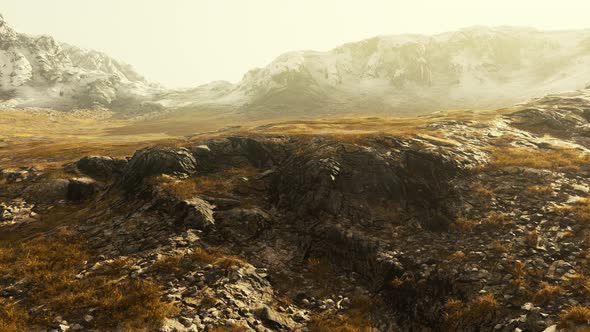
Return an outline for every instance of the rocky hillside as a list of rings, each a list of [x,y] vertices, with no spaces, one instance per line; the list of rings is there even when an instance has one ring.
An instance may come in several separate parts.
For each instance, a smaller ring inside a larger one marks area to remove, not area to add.
[[[19,106],[17,107],[37,106],[61,109],[102,107],[119,108],[125,107],[129,109],[137,108],[136,104],[141,102],[160,88],[149,83],[128,65],[117,61],[102,53],[61,43],[49,36],[32,36],[15,32],[0,15],[0,102],[2,107]]]
[[[201,137],[143,148],[128,157],[86,156],[69,164],[56,162],[59,153],[43,162],[38,156],[2,169],[0,195],[0,327],[10,331],[142,329],[168,331],[407,331],[429,329],[437,331],[563,331],[590,327],[590,246],[590,143],[587,132],[590,104],[584,96],[555,95],[495,113],[463,112],[402,120],[367,119],[341,120],[346,132],[296,132],[296,123],[262,126],[247,133]],[[380,125],[376,132],[362,132]],[[325,124],[309,122],[308,127]]]
[[[505,27],[495,28],[476,27],[433,36],[411,35],[383,36],[344,45],[327,52],[305,51],[286,53],[265,67],[249,71],[238,84],[218,83],[179,93],[172,93],[167,105],[186,105],[203,103],[238,104],[242,110],[266,116],[296,112],[297,116],[309,116],[341,114],[375,114],[404,115],[425,113],[446,109],[484,108],[493,109],[552,92],[581,89],[590,83],[590,31],[543,32],[530,29]]]

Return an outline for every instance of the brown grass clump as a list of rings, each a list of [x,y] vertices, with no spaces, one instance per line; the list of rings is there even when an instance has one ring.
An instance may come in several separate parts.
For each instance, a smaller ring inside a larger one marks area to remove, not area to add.
[[[7,332],[13,332],[24,331],[29,329],[27,324],[29,317],[26,311],[22,307],[15,303],[4,299],[0,299],[0,331]]]
[[[580,223],[586,224],[590,224],[590,198],[585,198],[579,200],[575,202],[570,206],[555,207],[553,211],[558,213],[563,214],[571,213],[576,221]]]
[[[507,220],[505,215],[504,214],[494,213],[490,213],[488,216],[481,221],[481,226],[488,229],[492,229],[502,227],[502,226],[510,224],[511,222]]]
[[[493,294],[486,294],[476,298],[468,304],[456,299],[450,299],[443,308],[443,317],[446,330],[455,331],[463,330],[467,328],[474,328],[491,319],[496,315],[499,309],[499,305],[496,300]]]
[[[195,262],[196,263],[204,265],[211,264],[227,270],[235,266],[240,267],[244,267],[248,264],[244,260],[236,256],[224,254],[216,249],[206,250],[202,248],[195,248],[191,253],[179,254],[162,258],[152,265],[151,270],[163,274],[173,275],[179,277],[189,272]]]
[[[492,243],[492,250],[498,253],[506,253],[510,251],[510,246],[505,243],[499,240],[494,240]]]
[[[450,228],[455,231],[459,233],[468,233],[472,232],[475,227],[478,223],[474,220],[462,217],[458,217],[451,225]]]
[[[449,258],[451,261],[458,262],[465,260],[466,256],[466,254],[462,251],[457,251],[455,252],[449,256]]]
[[[487,200],[485,201],[492,199],[494,196],[494,192],[490,189],[479,182],[476,182],[471,189],[478,199],[483,200]]]
[[[557,297],[563,290],[562,286],[556,285],[552,285],[547,282],[541,282],[540,287],[541,287],[538,291],[533,298],[533,302],[537,304],[544,304],[551,301]]]
[[[525,263],[518,261],[514,263],[514,265],[509,271],[513,276],[516,279],[522,279],[526,277],[527,273],[526,268],[525,270],[526,265]]]
[[[583,325],[590,325],[590,308],[585,306],[580,305],[576,305],[568,308],[561,313],[560,318],[560,325],[564,327],[576,326]]]
[[[578,286],[581,290],[586,296],[590,296],[590,278],[586,277],[584,274],[580,273],[576,273],[570,279],[572,284]]]
[[[226,196],[233,193],[237,186],[236,179],[241,177],[246,178],[250,177],[256,174],[258,170],[249,166],[239,168],[229,168],[216,173],[188,178],[189,179],[180,180],[167,176],[160,176],[153,179],[152,182],[160,184],[170,191],[177,197],[183,199],[188,199],[193,197],[198,194],[204,194],[218,196]]]
[[[509,148],[493,149],[491,152],[491,159],[489,163],[485,168],[488,169],[499,169],[507,167],[526,167],[556,171],[577,171],[582,167],[587,166],[590,161],[590,156],[574,150],[545,150],[516,147]]]

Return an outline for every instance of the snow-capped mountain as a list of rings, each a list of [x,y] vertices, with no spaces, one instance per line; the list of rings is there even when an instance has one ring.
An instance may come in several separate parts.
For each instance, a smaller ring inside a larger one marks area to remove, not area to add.
[[[169,90],[148,82],[128,65],[119,62],[102,53],[60,43],[47,36],[35,37],[15,32],[0,17],[0,106],[39,106],[67,109],[100,106],[118,110],[139,111],[163,107],[197,109],[204,107],[239,111],[254,118],[280,117],[286,114],[301,116],[365,114],[410,115],[446,109],[497,108],[549,93],[583,88],[590,83],[590,30],[579,31],[543,32],[526,28],[500,27],[495,28],[477,27],[432,36],[418,35],[382,36],[343,45],[327,52],[303,51],[285,53],[266,66],[248,71],[239,83],[217,81],[191,89]]]
[[[18,33],[11,28],[0,14],[0,105],[5,106],[38,106],[69,109],[73,108],[101,106],[107,107],[128,106],[131,100],[140,102],[159,89],[157,85],[149,83],[128,65],[117,61],[102,53],[84,49],[58,42],[49,36],[34,36]]]
[[[368,112],[421,113],[448,108],[482,108],[501,107],[547,93],[584,88],[590,81],[590,31],[541,32],[531,29],[505,27],[495,28],[476,27],[434,36],[410,35],[379,37],[344,45],[327,52],[305,51],[284,54],[264,68],[251,70],[228,92],[220,98],[216,97],[219,102],[239,100],[243,108],[277,111],[296,108],[311,112]]]
[[[240,105],[240,109],[260,113],[265,116],[296,111],[301,115],[375,113],[398,115],[424,113],[443,109],[464,108],[492,108],[505,106],[547,93],[584,88],[590,81],[590,31],[541,32],[532,29],[505,27],[493,28],[477,27],[433,36],[409,35],[378,37],[344,45],[327,52],[305,51],[285,53],[265,67],[249,71],[237,85],[226,84],[208,85],[166,99],[167,106],[185,106],[201,102]]]

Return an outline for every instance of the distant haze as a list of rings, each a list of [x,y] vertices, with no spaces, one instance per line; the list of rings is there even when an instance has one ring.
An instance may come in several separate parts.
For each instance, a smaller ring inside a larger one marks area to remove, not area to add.
[[[475,25],[502,25],[529,26],[543,30],[590,29],[587,17],[590,7],[589,0],[540,1],[536,0],[405,0],[375,0],[353,1],[331,0],[167,0],[124,0],[81,1],[77,0],[20,0],[16,1],[3,1],[0,11],[10,25],[20,32],[32,34],[48,34],[63,42],[98,50],[131,64],[149,79],[171,87],[189,87],[217,80],[239,81],[246,71],[255,67],[262,67],[284,52],[305,49],[328,50],[341,44],[379,35],[410,33],[434,34]]]

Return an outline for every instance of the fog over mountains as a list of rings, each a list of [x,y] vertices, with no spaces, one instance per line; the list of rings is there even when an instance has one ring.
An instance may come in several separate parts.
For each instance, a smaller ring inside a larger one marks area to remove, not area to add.
[[[304,116],[321,115],[376,114],[396,116],[425,113],[446,109],[497,108],[553,92],[582,89],[590,83],[590,30],[579,31],[543,32],[525,28],[501,27],[494,28],[476,27],[432,36],[416,35],[382,36],[343,45],[327,52],[303,51],[285,53],[263,68],[251,69],[236,84],[220,81],[190,89],[172,90],[146,80],[130,66],[99,52],[61,43],[49,36],[32,36],[16,32],[0,17],[0,104],[4,107],[44,107],[67,110],[79,108],[103,107],[118,111],[146,111],[165,108],[220,108],[254,113],[262,117],[272,117],[287,113]]]

